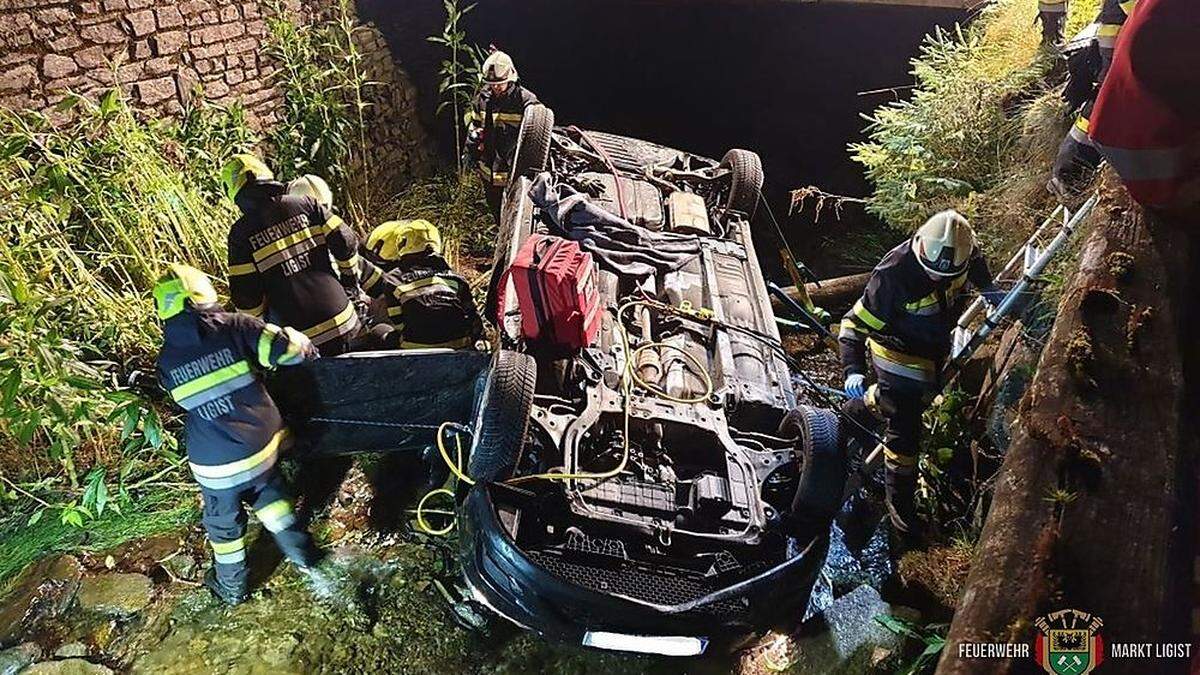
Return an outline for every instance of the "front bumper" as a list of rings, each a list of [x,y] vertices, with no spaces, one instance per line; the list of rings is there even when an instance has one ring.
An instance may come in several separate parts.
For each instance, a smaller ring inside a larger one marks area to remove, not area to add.
[[[815,542],[800,556],[767,571],[750,583],[733,584],[739,588],[710,602],[662,605],[592,590],[551,573],[518,548],[499,524],[487,486],[473,488],[462,505],[460,548],[464,577],[476,600],[513,623],[548,639],[599,648],[684,655],[698,643],[700,652],[733,650],[770,626],[798,622],[825,557],[827,537]]]

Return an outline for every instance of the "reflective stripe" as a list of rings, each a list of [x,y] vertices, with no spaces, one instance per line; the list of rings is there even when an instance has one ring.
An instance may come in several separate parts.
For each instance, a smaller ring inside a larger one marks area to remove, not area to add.
[[[238,539],[226,542],[218,542],[210,539],[210,544],[213,548],[215,561],[219,564],[231,564],[244,561],[245,557],[245,552],[244,537],[239,537]]]
[[[341,217],[335,214],[330,216],[325,222],[324,233],[329,235],[346,223]]]
[[[1132,149],[1107,146],[1097,143],[1097,146],[1106,159],[1123,179],[1128,181],[1167,180],[1179,177],[1184,171],[1184,160],[1185,154],[1182,148],[1156,148]]]
[[[885,322],[879,319],[864,306],[862,299],[859,299],[853,307],[852,311],[855,316],[870,328],[877,331],[884,327]]]
[[[239,312],[243,313],[256,318],[261,318],[265,313],[266,305],[265,300],[256,306],[251,308],[237,308]]]
[[[257,272],[257,269],[253,263],[241,263],[237,264],[229,264],[228,271],[229,276],[233,276],[248,275]]]
[[[322,242],[324,237],[318,232],[313,231],[310,227],[305,226],[300,229],[270,243],[260,248],[253,253],[256,262],[260,262],[269,257],[297,244],[310,240],[314,240],[319,237]]]
[[[1078,143],[1089,146],[1093,143],[1088,135],[1090,126],[1090,122],[1087,118],[1079,115],[1069,131],[1069,137]]]
[[[359,257],[356,253],[346,260],[336,260],[338,267],[342,270],[348,270],[356,268],[359,264]]]
[[[399,349],[426,349],[439,348],[460,349],[465,348],[471,345],[474,340],[469,336],[465,337],[438,343],[425,343],[403,340],[399,343]]]
[[[279,499],[256,511],[257,516],[267,530],[271,532],[279,532],[294,524],[296,520],[291,504],[285,499]]]
[[[307,227],[300,231],[263,247],[254,253],[257,265],[261,271],[266,271],[285,261],[296,257],[325,243],[324,235],[320,233],[314,233]]]
[[[272,365],[270,357],[274,340],[280,331],[279,327],[272,324],[266,324],[259,337],[257,349],[258,355],[258,361],[261,366],[269,369]]]
[[[1119,7],[1124,11],[1126,15],[1130,15],[1132,12],[1134,7],[1137,3],[1137,0],[1125,0],[1119,3]]]
[[[254,377],[250,370],[249,362],[240,360],[171,389],[171,396],[180,406],[189,411],[198,406],[253,383]]]
[[[902,466],[914,466],[917,461],[916,457],[912,456],[903,455],[895,452],[885,445],[883,447],[885,459],[887,462]]]
[[[1040,0],[1039,5],[1039,11],[1053,13],[1066,13],[1066,0]]]
[[[519,124],[522,122],[524,113],[515,113],[493,112],[492,114],[494,122],[506,124]]]
[[[926,359],[905,354],[888,348],[869,338],[867,343],[871,350],[874,366],[880,370],[902,377],[922,382],[935,382],[935,369],[933,361]]]
[[[841,328],[839,332],[839,338],[857,338],[868,334],[868,331],[861,328],[851,320],[844,320],[841,324]]]
[[[281,428],[261,450],[250,456],[236,461],[217,465],[201,465],[189,461],[189,466],[199,485],[213,489],[225,489],[239,485],[261,474],[274,465],[282,442],[287,436],[287,430]]]
[[[332,318],[304,330],[302,332],[311,339],[314,344],[319,345],[351,331],[357,326],[356,316],[354,306],[348,302],[345,308]]]
[[[363,283],[364,290],[370,291],[382,277],[380,269],[376,267],[372,267],[369,273]]]
[[[1111,49],[1115,47],[1115,43],[1122,28],[1121,24],[1101,24],[1096,31],[1097,45],[1103,49]]]
[[[453,291],[457,291],[458,287],[458,281],[452,277],[445,277],[438,275],[434,275],[429,277],[424,278],[405,284],[398,285],[392,293],[398,298],[404,298],[415,291],[424,287],[435,285],[439,285]]]
[[[509,175],[507,172],[492,172],[492,182],[493,186],[503,186],[507,184]]]
[[[283,333],[288,339],[284,354],[279,358],[278,363],[282,365],[292,365],[303,360],[303,348],[305,336],[294,329],[290,327],[283,327]]]

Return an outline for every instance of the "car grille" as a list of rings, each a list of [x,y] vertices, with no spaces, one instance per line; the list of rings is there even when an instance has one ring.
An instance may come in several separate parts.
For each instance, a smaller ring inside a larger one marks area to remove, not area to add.
[[[622,595],[662,605],[674,605],[695,600],[715,591],[728,584],[714,585],[703,579],[689,577],[664,570],[662,574],[626,564],[615,567],[598,567],[565,559],[561,556],[543,551],[529,551],[528,555],[536,564],[562,580],[601,593]],[[748,608],[749,602],[744,598],[735,596],[696,608],[697,613],[725,616],[744,613]]]

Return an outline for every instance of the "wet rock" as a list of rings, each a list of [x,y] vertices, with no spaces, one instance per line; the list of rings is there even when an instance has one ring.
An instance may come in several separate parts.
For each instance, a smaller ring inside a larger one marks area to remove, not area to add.
[[[54,656],[58,658],[78,658],[88,656],[88,650],[87,646],[79,642],[72,642],[64,644],[54,651]]]
[[[864,585],[836,600],[819,616],[806,623],[795,638],[795,650],[792,661],[793,672],[840,674],[864,673],[880,666],[902,651],[905,638],[894,633],[874,619],[881,615],[890,615],[912,620],[918,617],[915,610],[890,605],[882,599],[874,588]]]
[[[36,643],[24,643],[14,647],[0,652],[0,675],[14,675],[41,657],[42,649]]]
[[[46,619],[60,615],[68,609],[73,601],[79,588],[82,570],[78,560],[72,556],[62,555],[35,563],[24,571],[13,585],[13,590],[0,603],[0,646],[14,643],[22,636],[34,632]]]
[[[125,616],[139,612],[149,604],[153,588],[151,580],[143,574],[129,573],[131,574],[106,574],[88,578],[83,581],[79,593],[80,607],[85,610],[117,616]]]
[[[112,675],[114,671],[102,665],[92,663],[82,659],[73,658],[69,659],[37,663],[22,671],[22,675]]]
[[[195,558],[190,555],[180,553],[165,560],[162,565],[170,574],[179,579],[191,580],[196,577],[198,570],[198,564]]]

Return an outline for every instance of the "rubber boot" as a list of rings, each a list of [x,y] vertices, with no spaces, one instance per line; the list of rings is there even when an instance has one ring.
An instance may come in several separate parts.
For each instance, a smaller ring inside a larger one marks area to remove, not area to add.
[[[915,499],[916,477],[915,473],[903,474],[888,470],[885,486],[887,511],[892,525],[893,549],[896,554],[915,548],[922,542],[924,533],[923,526],[916,512]]]
[[[247,589],[244,587],[235,587],[221,583],[217,577],[215,566],[208,568],[203,580],[203,585],[218,599],[230,606],[236,606],[246,601],[247,597]]]
[[[1060,45],[1062,37],[1062,28],[1065,14],[1060,12],[1041,12],[1039,16],[1042,28],[1042,35],[1041,46],[1046,49],[1057,49]]]

